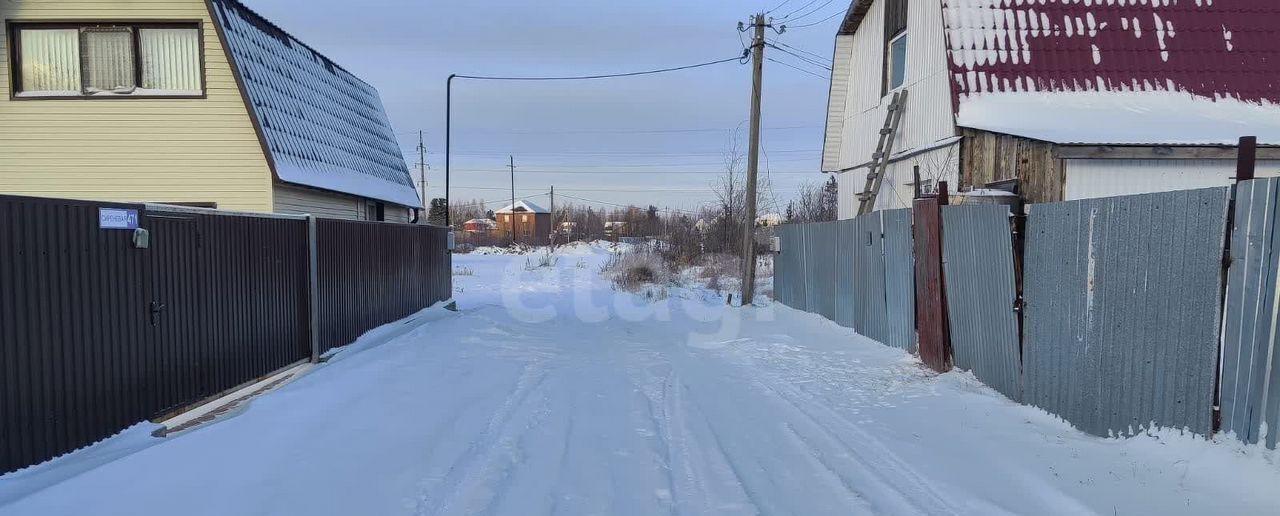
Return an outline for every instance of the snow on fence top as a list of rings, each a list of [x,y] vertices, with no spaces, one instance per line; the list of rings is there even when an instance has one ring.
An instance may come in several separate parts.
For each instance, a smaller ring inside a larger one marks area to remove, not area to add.
[[[215,18],[225,33],[228,51],[232,56],[275,166],[275,172],[282,181],[362,196],[407,206],[420,206],[420,201],[397,141],[376,89],[348,72],[235,0],[213,0]]]
[[[1090,111],[1092,122],[1053,136],[1060,141],[1131,143],[1143,142],[1226,143],[1243,134],[1274,131],[1275,127],[1238,127],[1197,103],[1201,101],[1251,105],[1270,118],[1280,115],[1280,22],[1280,2],[1271,0],[942,0],[947,38],[953,98],[962,125],[990,119],[993,109],[1002,108],[1010,117],[1025,120],[1061,115],[1072,103],[1107,107]],[[1020,114],[1010,110],[1055,101],[1023,95],[1009,101],[993,101],[984,97],[1026,92],[1072,93],[1054,110]],[[1173,140],[1155,138],[1168,128],[1154,127],[1157,122],[1177,124],[1183,131]],[[1245,112],[1252,121],[1263,117],[1247,106],[1231,105],[1226,112]],[[1016,122],[1005,122],[1003,132],[1036,138],[1020,130]],[[1127,133],[1113,127],[1106,136],[1095,134],[1099,126],[1122,126]],[[1099,95],[1081,97],[1080,91]],[[982,98],[975,107],[965,105]],[[1162,114],[1158,110],[1182,111]]]

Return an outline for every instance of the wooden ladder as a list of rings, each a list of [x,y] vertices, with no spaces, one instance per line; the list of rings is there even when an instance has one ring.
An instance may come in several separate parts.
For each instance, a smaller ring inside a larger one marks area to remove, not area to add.
[[[888,109],[884,126],[880,131],[879,141],[871,160],[864,190],[857,197],[860,202],[858,214],[863,215],[871,213],[874,209],[875,203],[883,182],[883,177],[887,171],[888,166],[907,99],[908,91],[904,89],[895,93]]]

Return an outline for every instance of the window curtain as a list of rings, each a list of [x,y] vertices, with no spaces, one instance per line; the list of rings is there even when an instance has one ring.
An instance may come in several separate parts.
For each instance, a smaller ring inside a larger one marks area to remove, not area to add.
[[[81,81],[79,31],[75,29],[64,30],[19,30],[21,60],[21,93],[49,93],[78,94],[81,90]]]
[[[199,29],[139,29],[142,73],[142,87],[147,89],[200,94],[201,85]]]
[[[131,28],[91,28],[83,30],[81,46],[84,66],[84,86],[87,93],[94,93],[102,91],[127,92],[136,87],[133,53],[133,41]]]

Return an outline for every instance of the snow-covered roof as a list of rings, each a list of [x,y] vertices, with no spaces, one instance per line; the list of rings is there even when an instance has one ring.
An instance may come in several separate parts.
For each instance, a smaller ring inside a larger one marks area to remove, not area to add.
[[[1248,101],[1280,103],[1280,82],[1273,80],[1280,71],[1280,3],[1274,0],[1180,1],[1013,2],[1006,0],[942,0],[953,87],[958,96],[1015,91],[1184,91],[1208,98],[1230,97]]]
[[[501,209],[496,211],[496,213],[511,213],[516,212],[527,213],[548,214],[551,212],[529,201],[521,200],[512,205],[509,205]]]
[[[496,221],[490,219],[477,218],[468,220],[463,224],[474,225],[479,225],[493,227],[497,225]]]
[[[361,196],[406,206],[421,206],[420,200],[377,90],[235,0],[212,0],[216,21],[220,25],[252,111],[258,123],[277,177],[286,182]]]
[[[1232,99],[1213,100],[1186,93],[1164,92],[1023,92],[980,95],[965,99],[960,105],[956,123],[960,126],[1058,143],[1111,144],[1235,145],[1241,136],[1257,136],[1262,144],[1280,144],[1280,105],[1248,102]]]
[[[1280,3],[1273,0],[1114,2],[1013,2],[1006,0],[942,0],[954,105],[960,125],[1058,142],[1105,143],[1175,143],[1198,144],[1235,143],[1240,135],[1256,135],[1270,143],[1280,143],[1276,119],[1280,112],[1280,49]]]

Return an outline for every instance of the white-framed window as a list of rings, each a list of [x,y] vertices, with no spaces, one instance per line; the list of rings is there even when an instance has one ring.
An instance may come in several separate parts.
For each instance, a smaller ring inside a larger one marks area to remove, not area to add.
[[[907,63],[908,33],[904,31],[889,41],[886,53],[886,86],[888,91],[897,90],[905,84],[907,77]]]
[[[528,222],[529,220],[529,216],[527,215],[521,215],[521,222]]]
[[[94,24],[38,23],[14,23],[12,27],[11,74],[14,98],[62,98],[81,97],[104,98],[135,97],[201,97],[205,94],[201,28],[199,23]]]

